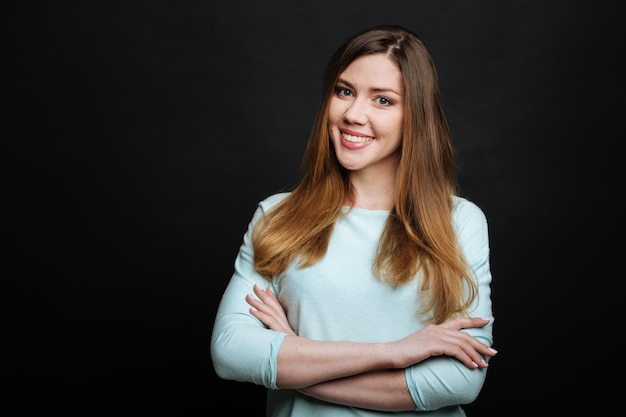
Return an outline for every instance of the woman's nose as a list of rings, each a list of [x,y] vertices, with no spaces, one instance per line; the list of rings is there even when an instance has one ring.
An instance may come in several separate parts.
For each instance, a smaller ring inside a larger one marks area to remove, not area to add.
[[[344,118],[347,122],[357,124],[366,124],[367,120],[366,104],[362,100],[356,99],[350,103],[344,114]]]

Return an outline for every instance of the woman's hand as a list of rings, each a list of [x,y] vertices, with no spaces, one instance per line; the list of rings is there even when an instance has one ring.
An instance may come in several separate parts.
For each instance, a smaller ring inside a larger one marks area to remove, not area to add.
[[[255,285],[253,290],[258,299],[249,294],[246,297],[246,302],[251,306],[250,313],[272,330],[283,332],[292,335],[296,334],[291,328],[287,319],[287,314],[270,286],[264,290],[259,286]]]
[[[494,357],[497,351],[482,343],[477,339],[461,329],[479,328],[488,324],[491,319],[459,317],[455,318],[438,325],[430,324],[402,339],[387,344],[392,349],[397,349],[397,353],[393,356],[395,362],[391,365],[395,368],[403,368],[424,360],[429,357],[445,355],[456,358],[471,369],[488,367],[488,365],[483,356]]]

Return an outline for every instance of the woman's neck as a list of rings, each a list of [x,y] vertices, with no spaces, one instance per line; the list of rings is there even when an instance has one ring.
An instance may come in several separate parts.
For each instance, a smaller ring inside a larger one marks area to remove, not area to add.
[[[345,203],[353,207],[375,210],[390,210],[394,207],[395,201],[395,194],[396,172],[371,172],[355,171],[350,173],[349,179],[352,189],[352,200]]]

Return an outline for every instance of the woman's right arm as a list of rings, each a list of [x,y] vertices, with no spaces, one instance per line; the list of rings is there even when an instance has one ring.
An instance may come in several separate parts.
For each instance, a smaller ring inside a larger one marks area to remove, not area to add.
[[[285,333],[269,329],[249,312],[249,305],[245,302],[246,295],[255,284],[266,288],[271,284],[254,270],[251,237],[252,229],[267,207],[266,203],[260,203],[249,224],[234,264],[234,272],[222,296],[214,322],[210,344],[210,354],[216,374],[223,379],[249,382],[269,388],[276,389],[276,354],[283,340]]]

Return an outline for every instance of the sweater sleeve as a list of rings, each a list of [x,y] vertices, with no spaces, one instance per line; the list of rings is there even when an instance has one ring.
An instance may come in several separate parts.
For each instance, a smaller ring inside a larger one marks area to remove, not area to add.
[[[254,225],[263,214],[280,196],[276,195],[260,203],[250,222],[234,264],[234,272],[224,292],[218,308],[212,332],[210,346],[212,362],[217,375],[224,379],[249,382],[276,390],[276,357],[286,334],[270,330],[248,312],[250,307],[245,300],[246,294],[251,294],[255,283],[265,289],[272,284],[255,271],[253,263],[253,247],[251,241],[251,235]]]
[[[409,390],[418,411],[435,410],[449,405],[470,403],[476,399],[485,381],[487,368],[469,369],[455,358],[444,356],[437,356],[407,368],[405,374]],[[468,200],[457,198],[453,216],[459,242],[478,284],[478,296],[468,314],[473,317],[491,318],[491,322],[486,327],[463,330],[490,347],[493,342],[493,318],[490,287],[492,278],[489,263],[489,244],[486,218],[480,208]]]

